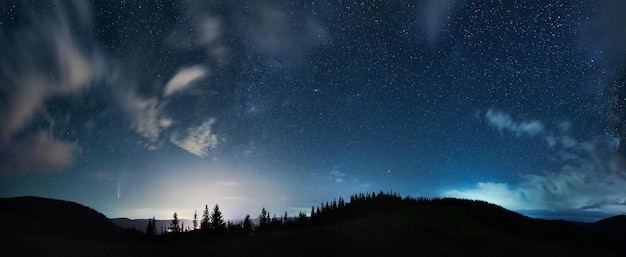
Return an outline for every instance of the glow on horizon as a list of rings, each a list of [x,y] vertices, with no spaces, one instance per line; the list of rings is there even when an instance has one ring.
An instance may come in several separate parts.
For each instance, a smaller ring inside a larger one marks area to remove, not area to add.
[[[200,217],[206,204],[211,212],[215,204],[219,205],[225,219],[231,219],[235,220],[242,219],[247,213],[255,218],[264,206],[273,213],[282,215],[286,211],[291,212],[292,208],[288,207],[291,199],[285,196],[287,189],[281,185],[285,184],[273,179],[263,178],[245,170],[217,165],[211,166],[197,166],[187,165],[192,167],[181,173],[165,173],[152,183],[142,182],[141,186],[145,188],[135,196],[130,191],[120,198],[119,203],[115,203],[114,211],[109,212],[107,216],[124,217],[134,219],[152,218],[163,219],[171,219],[175,211],[180,219],[192,219],[195,210]],[[127,185],[128,189],[133,186],[129,180]],[[120,189],[118,182],[118,194]]]

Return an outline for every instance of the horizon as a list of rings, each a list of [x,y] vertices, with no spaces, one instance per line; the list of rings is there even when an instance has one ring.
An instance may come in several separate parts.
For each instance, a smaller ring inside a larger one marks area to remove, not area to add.
[[[324,202],[362,192],[394,191],[404,196],[445,197],[483,200],[529,216],[588,220],[626,213],[626,60],[626,1],[564,1],[555,4],[528,0],[490,2],[421,0],[351,3],[339,1],[246,1],[239,3],[216,1],[181,0],[168,2],[100,0],[44,3],[9,0],[0,3],[3,13],[0,22],[0,197],[30,195],[78,202],[111,217],[169,217],[175,212],[189,218],[195,210],[219,204],[225,217],[255,216],[264,206],[273,213],[292,215]]]
[[[612,214],[597,212],[565,211],[560,212],[541,210],[514,210],[506,209],[534,219],[553,220],[564,220],[574,222],[593,223],[601,220],[618,216],[626,216],[626,213]],[[113,217],[109,216],[98,210],[94,209],[100,213],[104,214],[107,218],[112,220],[117,219],[127,219],[132,221],[139,220],[148,220],[154,218],[158,221],[172,221],[173,211],[169,217]],[[244,214],[239,217],[230,217],[224,216],[224,221],[229,221],[236,222],[243,221],[246,215],[250,215],[251,220],[257,220],[262,210],[259,210],[257,214],[249,213]],[[189,217],[185,216],[186,212],[175,211],[177,214],[179,220],[192,221],[194,211],[190,212]],[[272,212],[272,210],[267,210],[271,216],[282,217],[285,212]],[[299,213],[288,213],[288,217],[291,218],[297,219]],[[304,211],[309,218],[310,216],[310,208],[308,209],[302,209],[299,211]],[[198,214],[198,220],[201,220],[203,208]],[[426,198],[429,199],[442,199],[447,197],[435,197],[433,198]],[[350,197],[343,197],[348,204]],[[39,197],[37,196],[14,196],[17,197]],[[210,213],[215,205],[214,206],[208,206]],[[461,199],[462,200],[476,200],[485,201],[479,199]],[[80,204],[86,207],[93,208],[87,205]],[[63,200],[61,199],[47,198],[49,199],[58,200]],[[420,196],[408,196],[418,198]],[[460,198],[451,197],[454,199],[460,199]],[[316,208],[322,205],[315,205]],[[399,195],[403,198],[407,196]],[[224,211],[220,206],[220,211]],[[488,203],[495,204],[490,202],[484,201]],[[366,194],[371,192],[365,192]],[[499,205],[497,206],[504,207]]]

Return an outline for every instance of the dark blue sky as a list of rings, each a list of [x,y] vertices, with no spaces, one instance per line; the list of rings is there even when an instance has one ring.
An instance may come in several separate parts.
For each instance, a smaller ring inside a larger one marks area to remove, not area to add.
[[[184,219],[205,205],[220,204],[227,218],[256,215],[264,205],[272,212],[295,214],[321,202],[358,192],[394,190],[404,195],[436,197],[446,196],[481,199],[537,217],[592,220],[626,212],[626,164],[624,160],[626,57],[626,4],[616,1],[260,1],[87,1],[40,3],[2,0],[0,22],[0,197],[34,195],[75,201],[90,206],[110,217],[167,218],[176,210]]]

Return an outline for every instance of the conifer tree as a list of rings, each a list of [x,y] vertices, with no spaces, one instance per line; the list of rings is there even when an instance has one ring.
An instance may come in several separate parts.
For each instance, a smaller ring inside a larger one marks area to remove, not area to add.
[[[170,223],[170,227],[169,228],[171,232],[175,233],[180,232],[180,227],[178,218],[176,213],[175,211],[173,215],[173,219]]]
[[[198,220],[197,211],[194,211],[193,220],[193,230],[196,230],[198,227]]]
[[[307,220],[307,216],[306,211],[300,211],[298,217],[298,222],[301,223],[305,223]]]
[[[148,220],[147,228],[146,229],[146,233],[148,236],[152,236],[156,235],[156,224],[154,216],[153,218]]]
[[[252,232],[253,226],[252,227],[252,222],[249,214],[247,214],[244,219],[242,226],[243,226],[243,230],[247,233],[248,233]]]
[[[263,228],[270,224],[270,218],[269,214],[265,208],[266,207],[263,207],[261,213],[259,217],[259,227]]]
[[[343,197],[339,196],[341,197],[339,197],[338,208],[342,208],[345,207],[345,199],[344,201]]]
[[[205,205],[205,209],[204,209],[202,218],[201,223],[200,229],[204,231],[208,231],[210,227],[210,215],[208,207],[208,205]]]
[[[216,204],[211,214],[209,227],[213,229],[218,230],[225,228],[225,224],[221,211],[219,210],[219,206]]]

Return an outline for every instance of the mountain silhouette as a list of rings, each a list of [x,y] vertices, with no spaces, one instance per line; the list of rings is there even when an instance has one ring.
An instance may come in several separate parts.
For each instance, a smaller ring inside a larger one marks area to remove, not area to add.
[[[620,243],[621,245],[626,246],[626,215],[618,215],[611,217],[607,218],[597,221],[593,223],[576,223],[578,224],[596,231]]]
[[[625,252],[616,238],[623,238],[626,217],[622,215],[587,224],[581,224],[558,220],[537,220],[505,209],[496,205],[480,201],[452,199],[405,199],[392,195],[368,195],[365,199],[356,199],[351,203],[325,205],[322,212],[306,219],[291,220],[291,225],[270,225],[253,233],[230,233],[204,235],[198,231],[191,233],[166,234],[154,237],[143,236],[129,237],[107,217],[88,207],[71,202],[35,197],[0,198],[1,237],[0,246],[5,256],[243,256],[476,256],[624,256]],[[116,223],[131,224],[136,221],[125,219],[114,219]],[[142,224],[137,229],[143,231]]]
[[[48,236],[89,239],[107,239],[115,237],[120,233],[120,229],[113,224],[106,216],[90,208],[74,202],[65,201],[31,196],[7,198],[0,198],[0,213],[4,218],[0,220],[2,229],[13,234],[24,234],[42,236]]]

